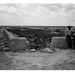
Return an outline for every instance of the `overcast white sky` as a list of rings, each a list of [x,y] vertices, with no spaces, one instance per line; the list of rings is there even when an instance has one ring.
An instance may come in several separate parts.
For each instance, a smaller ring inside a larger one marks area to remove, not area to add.
[[[0,4],[0,25],[24,25],[22,26],[27,25],[36,25],[40,26],[38,25],[44,26],[42,25],[47,26],[54,26],[58,25],[56,26],[65,25],[75,25],[75,4],[33,4],[31,3],[25,4],[21,3],[23,4]]]

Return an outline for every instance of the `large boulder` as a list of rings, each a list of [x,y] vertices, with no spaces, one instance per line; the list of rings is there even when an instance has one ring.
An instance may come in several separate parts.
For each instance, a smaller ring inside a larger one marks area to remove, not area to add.
[[[13,51],[19,51],[27,49],[27,48],[29,44],[29,43],[25,37],[17,37],[13,35],[13,34],[6,30],[4,30],[4,32],[6,36],[7,40],[7,44],[9,48]]]
[[[30,52],[35,52],[36,50],[35,49],[31,49]]]
[[[54,48],[67,49],[68,47],[66,39],[66,37],[53,37],[51,41],[51,45],[50,46]]]

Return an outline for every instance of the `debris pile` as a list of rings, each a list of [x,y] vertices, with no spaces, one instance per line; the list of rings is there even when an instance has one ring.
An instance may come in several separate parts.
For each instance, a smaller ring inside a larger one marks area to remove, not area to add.
[[[44,52],[52,53],[53,51],[53,50],[49,48],[45,48],[41,51]]]
[[[31,41],[29,41],[24,37],[20,37],[17,35],[10,32],[5,29],[3,29],[5,30],[1,32],[0,39],[0,51],[7,51],[18,52],[22,52],[26,51],[35,52],[37,51],[42,52],[46,52],[51,53],[57,51],[59,51],[59,49],[54,47],[50,47],[50,43],[49,45],[50,41],[49,43],[46,41],[44,39],[44,42],[41,38],[35,37],[29,40]]]

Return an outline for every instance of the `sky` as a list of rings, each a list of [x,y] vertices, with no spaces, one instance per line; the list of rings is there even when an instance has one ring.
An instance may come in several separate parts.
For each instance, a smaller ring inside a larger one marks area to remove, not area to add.
[[[0,25],[3,25],[1,26],[6,25],[11,26],[11,25],[15,26],[13,25],[23,26],[27,26],[27,25],[31,26],[35,25],[33,26],[61,26],[65,25],[63,26],[71,25],[75,25],[75,4],[52,4],[48,3],[50,4],[46,3],[45,4],[39,3],[34,3],[36,4],[30,3],[23,3],[25,4],[21,3],[22,4],[18,3],[20,4],[16,3],[12,4],[13,3],[9,4],[11,3],[7,3],[3,4],[0,4]]]

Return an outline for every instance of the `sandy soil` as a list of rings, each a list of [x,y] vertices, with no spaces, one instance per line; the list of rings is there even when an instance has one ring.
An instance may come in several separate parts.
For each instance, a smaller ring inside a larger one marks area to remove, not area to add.
[[[2,65],[8,66],[7,67],[7,69],[13,70],[11,69],[18,70],[75,70],[75,51],[73,50],[60,50],[60,51],[52,53],[48,53],[36,52],[30,52],[20,53],[16,53],[6,52],[4,53],[6,56],[11,62],[8,62],[8,65],[4,65],[7,64],[3,62]],[[6,69],[4,66],[3,69]],[[0,60],[1,62],[1,58]]]

